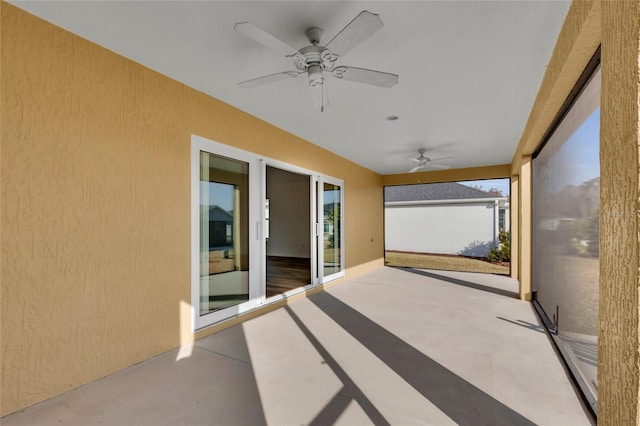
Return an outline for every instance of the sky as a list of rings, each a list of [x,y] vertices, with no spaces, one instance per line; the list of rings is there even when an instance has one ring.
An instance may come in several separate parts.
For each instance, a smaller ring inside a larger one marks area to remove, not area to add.
[[[233,185],[217,183],[215,182],[207,182],[206,184],[209,190],[209,195],[210,205],[217,205],[226,211],[231,211],[233,208],[234,194]],[[201,181],[201,186],[203,183]]]
[[[553,192],[559,191],[567,185],[578,185],[589,180],[600,176],[599,151],[600,108],[596,108],[588,118],[576,130],[550,159],[547,163],[552,170],[552,176],[549,180],[551,187],[547,189]]]
[[[464,185],[478,188],[484,191],[488,191],[493,188],[500,190],[504,196],[510,196],[510,179],[506,178],[501,179],[491,179],[481,180],[467,181],[463,181],[457,182]]]

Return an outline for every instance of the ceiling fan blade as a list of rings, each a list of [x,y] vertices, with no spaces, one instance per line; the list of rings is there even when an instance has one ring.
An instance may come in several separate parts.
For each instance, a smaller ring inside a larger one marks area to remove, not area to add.
[[[424,159],[416,158],[410,158],[408,159],[417,163],[421,163],[424,162]]]
[[[447,169],[451,168],[451,166],[442,164],[428,162],[425,166],[428,168],[439,169]]]
[[[435,162],[438,161],[448,159],[454,159],[454,157],[452,156],[446,156],[448,157],[434,158],[433,158],[429,160]]]
[[[315,108],[320,110],[320,112],[324,112],[324,108],[328,105],[328,94],[326,84],[326,80],[324,78],[316,80],[310,80],[309,84],[311,95],[312,103]]]
[[[263,30],[257,26],[249,22],[235,23],[234,29],[240,33],[256,41],[269,48],[279,52],[286,56],[292,55],[298,53],[298,51],[274,36]]]
[[[418,165],[420,166],[417,166],[413,168],[409,171],[409,173],[413,173],[416,172],[424,167],[423,165]]]
[[[345,66],[339,66],[334,69],[332,73],[336,78],[383,87],[389,88],[395,85],[398,81],[398,75],[384,72],[360,68]]]
[[[260,77],[244,81],[237,84],[243,88],[251,88],[259,86],[273,82],[290,78],[294,78],[301,74],[300,72],[292,71],[287,71]]]
[[[343,56],[354,47],[380,29],[383,25],[382,21],[378,15],[364,10],[358,15],[333,38],[326,46],[331,52],[341,57]]]

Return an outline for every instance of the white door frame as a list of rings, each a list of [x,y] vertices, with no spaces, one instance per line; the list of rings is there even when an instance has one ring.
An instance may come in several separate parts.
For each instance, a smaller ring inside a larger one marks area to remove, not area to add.
[[[318,191],[317,198],[318,202],[317,211],[317,229],[319,234],[317,240],[317,245],[319,249],[318,256],[318,281],[323,284],[345,276],[345,248],[344,239],[345,235],[344,216],[344,181],[342,180],[323,175],[317,176],[318,182]],[[324,183],[335,185],[340,187],[340,253],[340,270],[332,274],[325,276],[324,271]]]

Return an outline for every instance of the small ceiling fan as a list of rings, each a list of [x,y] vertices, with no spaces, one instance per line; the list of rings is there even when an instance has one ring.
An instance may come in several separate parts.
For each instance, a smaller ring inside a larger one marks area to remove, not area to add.
[[[413,173],[421,170],[428,169],[449,169],[451,166],[445,164],[437,163],[436,161],[455,158],[450,156],[433,159],[425,156],[424,153],[427,151],[424,149],[418,149],[419,156],[415,158],[410,158],[410,160],[418,164],[410,170],[409,169],[409,173]]]
[[[316,27],[309,28],[305,33],[311,44],[298,50],[291,47],[282,41],[253,24],[249,22],[236,23],[234,29],[240,33],[282,54],[295,65],[296,70],[285,71],[252,79],[238,83],[241,88],[251,88],[265,84],[289,78],[294,78],[302,74],[307,74],[309,78],[309,84],[313,106],[322,112],[328,104],[328,98],[324,73],[330,73],[336,78],[388,88],[398,83],[398,75],[373,70],[341,65],[336,67],[336,62],[358,44],[373,34],[383,26],[382,21],[378,15],[365,10],[360,13],[331,40],[324,46],[320,44],[323,33],[323,29]]]

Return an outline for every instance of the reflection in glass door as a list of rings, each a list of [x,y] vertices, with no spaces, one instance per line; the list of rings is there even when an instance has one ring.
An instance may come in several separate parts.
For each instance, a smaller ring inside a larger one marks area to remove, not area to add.
[[[248,237],[249,221],[249,163],[235,160],[200,151],[200,295],[199,312],[200,316],[249,300],[249,241]]]
[[[321,225],[323,230],[322,247],[322,270],[325,281],[327,277],[342,273],[343,269],[342,260],[342,217],[341,213],[342,201],[342,190],[340,184],[330,183],[323,180],[322,187],[322,202],[323,222]]]

